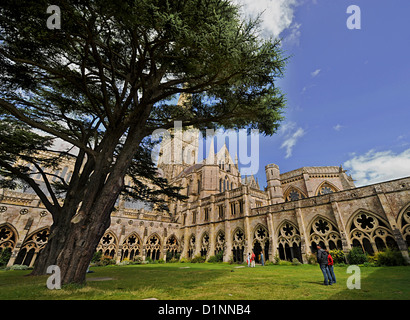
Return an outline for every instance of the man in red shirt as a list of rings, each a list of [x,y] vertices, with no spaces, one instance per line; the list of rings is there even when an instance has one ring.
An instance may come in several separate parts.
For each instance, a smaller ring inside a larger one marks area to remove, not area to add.
[[[255,267],[255,255],[253,251],[252,250],[251,261],[251,267]]]

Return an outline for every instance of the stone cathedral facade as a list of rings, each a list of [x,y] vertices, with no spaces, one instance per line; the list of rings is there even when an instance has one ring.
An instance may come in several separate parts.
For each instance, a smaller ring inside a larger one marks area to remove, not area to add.
[[[316,252],[316,244],[329,249],[339,248],[346,253],[353,247],[360,247],[370,255],[387,247],[398,248],[407,260],[410,243],[410,177],[357,188],[343,168],[338,166],[306,167],[282,173],[276,164],[265,165],[267,187],[262,191],[253,176],[241,177],[238,168],[238,161],[232,159],[225,144],[217,153],[211,146],[207,159],[198,163],[198,134],[194,133],[178,142],[181,147],[181,161],[177,164],[164,161],[172,145],[172,141],[163,142],[158,161],[158,173],[169,179],[170,183],[182,187],[181,192],[190,198],[186,201],[168,201],[169,212],[160,212],[146,204],[126,202],[120,199],[111,218],[111,225],[100,241],[97,250],[119,262],[125,259],[134,260],[138,258],[155,260],[173,257],[191,258],[200,255],[208,258],[222,251],[224,261],[243,262],[248,252],[255,251],[257,263],[263,251],[266,260],[272,260],[277,255],[283,260],[297,259],[306,264],[310,255]],[[53,221],[37,196],[30,190],[16,190],[0,189],[0,249],[12,252],[7,265],[20,264],[31,266],[35,263],[38,254],[46,244]],[[69,180],[73,163],[61,163],[61,169],[55,173]]]

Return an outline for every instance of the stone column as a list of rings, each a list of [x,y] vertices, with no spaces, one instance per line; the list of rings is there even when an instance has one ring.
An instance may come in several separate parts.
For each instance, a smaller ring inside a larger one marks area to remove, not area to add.
[[[231,225],[231,221],[230,219],[232,215],[231,210],[230,204],[229,191],[225,191],[225,199],[224,203],[225,209],[225,219],[224,223],[225,237],[225,250],[223,260],[224,262],[228,262],[231,258],[232,254],[232,246]]]
[[[215,247],[216,241],[215,224],[213,223],[210,224],[209,233],[209,238],[210,236],[209,242],[210,240],[209,246],[209,250],[208,257],[216,255],[215,254]]]
[[[249,217],[251,210],[250,206],[250,202],[248,190],[248,186],[244,186],[243,188],[244,194],[243,196],[244,200],[243,206],[244,212],[244,228],[246,243],[245,250],[244,254],[246,259],[248,253],[251,253],[252,249],[253,249],[252,244],[252,237],[250,228],[250,224]]]
[[[118,245],[116,257],[116,264],[119,264],[121,260],[122,252],[122,243],[124,239],[125,233],[125,225],[124,225],[121,227],[121,231],[118,238]]]
[[[269,260],[272,261],[277,252],[277,248],[278,246],[277,242],[277,238],[275,235],[275,227],[274,225],[272,213],[268,213],[267,216],[267,222],[269,233],[269,242],[270,240],[269,247]]]
[[[351,242],[345,227],[346,225],[342,215],[339,209],[338,203],[334,200],[334,197],[331,193],[330,198],[333,213],[336,219],[337,226],[341,237],[343,251],[345,255],[346,256],[347,256],[352,246],[351,247]]]
[[[197,225],[192,229],[194,229],[195,239],[195,249],[193,255],[193,257],[200,255],[200,253],[202,245],[202,234],[200,234],[200,230]]]
[[[303,263],[308,263],[308,261],[307,256],[311,254],[311,250],[309,244],[308,232],[306,232],[306,230],[304,220],[300,206],[299,202],[298,201],[294,204],[296,204],[295,208],[295,212],[298,223],[301,240],[301,251],[302,259]]]
[[[189,240],[189,229],[188,227],[184,227],[184,238],[183,249],[181,253],[181,258],[188,258]]]

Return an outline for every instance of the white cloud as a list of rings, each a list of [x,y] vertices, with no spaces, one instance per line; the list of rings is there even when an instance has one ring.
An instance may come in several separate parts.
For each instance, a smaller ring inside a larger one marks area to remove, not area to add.
[[[289,28],[289,33],[286,37],[285,35],[284,42],[285,42],[290,45],[300,46],[299,45],[299,40],[301,35],[301,31],[300,30],[301,24],[295,22],[291,24]]]
[[[374,150],[369,150],[366,154],[357,156],[354,154],[353,158],[345,162],[343,166],[351,172],[349,172],[356,181],[356,186],[362,186],[400,178],[410,176],[410,148],[401,153],[397,154],[390,150],[378,152]]]
[[[338,124],[336,125],[332,128],[336,131],[340,131],[344,126],[340,125],[342,124]]]
[[[311,73],[312,78],[313,77],[316,77],[321,71],[321,69],[317,69]]]
[[[297,0],[233,0],[233,2],[242,6],[242,14],[247,18],[255,18],[261,13],[261,18],[262,36],[267,38],[271,36],[274,37],[278,37],[282,31],[290,27],[294,17],[294,7],[298,4]],[[298,32],[300,25],[296,28],[295,32]]]
[[[284,148],[286,149],[286,153],[285,157],[286,159],[291,157],[292,155],[293,149],[299,139],[305,135],[305,133],[304,129],[300,127],[296,128],[296,123],[292,122],[289,123],[283,124],[279,133],[283,135],[285,139],[282,144],[280,148]]]

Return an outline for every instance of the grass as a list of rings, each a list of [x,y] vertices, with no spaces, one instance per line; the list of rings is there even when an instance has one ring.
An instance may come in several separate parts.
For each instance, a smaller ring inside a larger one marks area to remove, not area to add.
[[[26,299],[30,300],[43,299],[120,300],[156,298],[160,300],[253,300],[290,299],[295,300],[352,299],[356,300],[363,299],[402,299],[406,300],[410,299],[410,267],[361,267],[361,290],[349,290],[346,285],[347,278],[352,275],[346,273],[346,267],[334,267],[338,284],[331,286],[322,286],[323,277],[318,266],[306,265],[284,265],[256,266],[256,268],[235,268],[236,265],[204,263],[200,264],[182,263],[173,264],[159,264],[95,267],[90,269],[95,272],[87,274],[87,284],[81,287],[72,285],[64,286],[62,290],[49,290],[46,286],[47,276],[35,277],[26,277],[30,270],[18,271],[0,271],[0,299]],[[98,281],[102,278],[112,278],[112,280]]]

